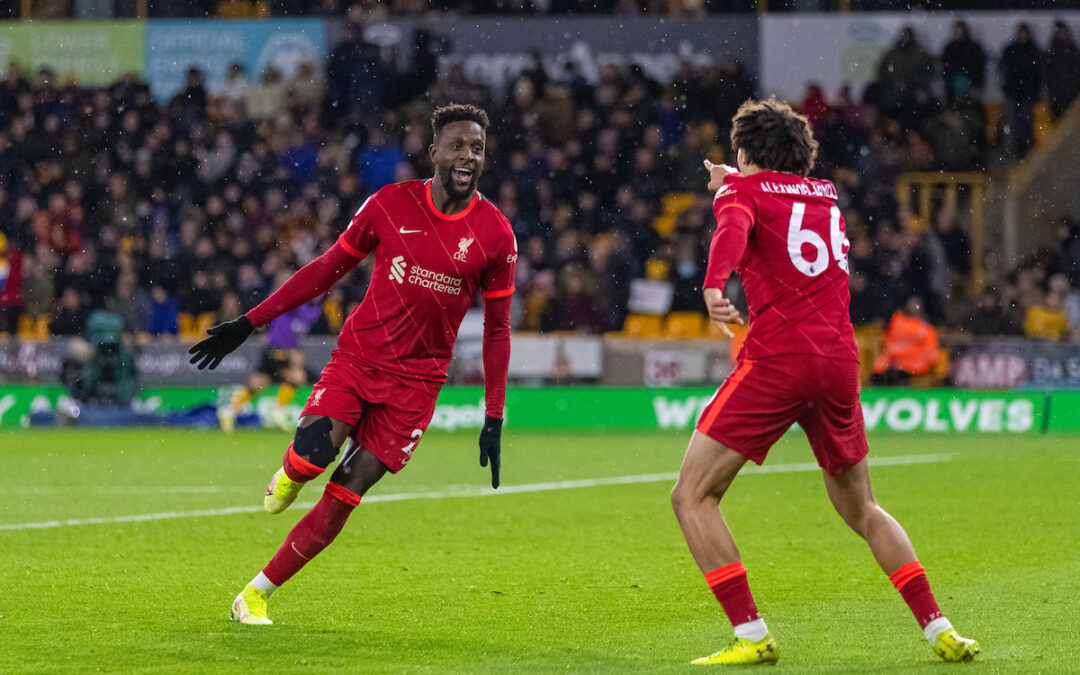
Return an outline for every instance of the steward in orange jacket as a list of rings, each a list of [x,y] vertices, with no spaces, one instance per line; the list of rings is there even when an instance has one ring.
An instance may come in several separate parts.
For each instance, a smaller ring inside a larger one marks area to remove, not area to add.
[[[874,373],[881,374],[891,370],[902,371],[911,375],[921,375],[929,373],[939,360],[938,335],[936,329],[922,317],[921,299],[913,297],[908,299],[903,308],[893,314],[884,337],[884,351],[875,361]]]

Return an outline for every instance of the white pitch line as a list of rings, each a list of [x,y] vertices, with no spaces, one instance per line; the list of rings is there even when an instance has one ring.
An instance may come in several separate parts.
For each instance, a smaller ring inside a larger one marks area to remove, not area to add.
[[[558,490],[669,481],[677,480],[678,472],[648,474],[503,486],[497,490],[485,487],[465,487],[449,490],[384,494],[365,497],[362,502],[369,503],[473,497],[486,497]],[[263,511],[261,506],[252,505],[223,508],[178,512],[167,512],[109,517],[58,520],[26,523],[0,524],[0,531],[14,531],[88,525],[126,523],[229,515]],[[894,466],[945,462],[951,459],[950,453],[888,457],[868,460],[871,466]],[[821,470],[816,463],[795,463],[767,466],[746,465],[740,473],[747,475],[758,474],[813,472]],[[316,502],[298,502],[293,508],[311,508]]]
[[[9,488],[8,493],[16,495],[41,495],[78,493],[83,494],[90,493],[116,495],[168,494],[220,493],[228,491],[240,492],[243,488],[236,486],[229,488],[221,486],[100,486],[30,486]]]

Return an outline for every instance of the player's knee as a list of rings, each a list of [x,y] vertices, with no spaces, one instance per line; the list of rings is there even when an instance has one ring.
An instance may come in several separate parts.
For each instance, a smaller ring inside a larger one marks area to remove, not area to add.
[[[684,507],[685,502],[685,498],[682,491],[681,492],[679,483],[676,484],[671,493],[670,500],[672,508],[676,515],[680,513]]]
[[[333,443],[331,435],[332,429],[332,422],[330,418],[322,417],[311,424],[297,429],[294,437],[293,446],[294,451],[309,462],[324,469],[336,458],[337,450]]]
[[[696,488],[687,481],[679,480],[673,489],[671,495],[671,505],[673,510],[677,516],[698,504],[710,501],[710,496]]]

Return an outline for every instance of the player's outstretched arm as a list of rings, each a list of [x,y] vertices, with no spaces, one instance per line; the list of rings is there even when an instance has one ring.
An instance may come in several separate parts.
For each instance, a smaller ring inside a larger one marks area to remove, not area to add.
[[[254,330],[254,326],[245,314],[235,319],[212,327],[207,330],[209,337],[197,343],[190,348],[189,352],[192,356],[190,363],[197,364],[198,369],[202,370],[208,367],[212,370],[216,368],[225,357],[241,345],[250,335]]]
[[[485,376],[485,401],[486,413],[485,422],[479,439],[481,467],[491,466],[492,488],[498,488],[500,481],[501,457],[501,434],[510,351],[510,296],[484,298],[484,309],[483,357]]]
[[[317,258],[296,272],[263,302],[246,314],[254,326],[260,327],[269,323],[275,318],[307,303],[325,293],[335,283],[358,264],[363,256],[343,246],[340,238],[335,244]]]
[[[190,361],[201,370],[205,368],[215,369],[226,356],[240,346],[251,334],[257,326],[263,326],[279,316],[300,306],[323,294],[362,259],[348,251],[338,242],[316,259],[296,272],[277,290],[247,314],[208,329],[209,337],[194,345],[188,352],[193,355]]]

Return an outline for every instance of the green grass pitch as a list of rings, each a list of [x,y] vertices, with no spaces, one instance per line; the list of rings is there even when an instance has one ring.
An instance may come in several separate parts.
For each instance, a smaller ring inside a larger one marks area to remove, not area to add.
[[[508,429],[504,438],[504,487],[549,485],[491,496],[461,496],[484,488],[489,472],[478,466],[475,434],[430,432],[407,469],[377,485],[333,545],[272,597],[273,627],[247,627],[226,620],[232,598],[266,562],[305,509],[296,507],[277,517],[253,510],[290,437],[277,432],[101,431],[30,431],[0,433],[0,672],[536,672],[700,672],[686,662],[727,645],[731,630],[688,554],[669,506],[670,478],[572,488],[549,483],[677,472],[687,433],[619,434],[541,434]],[[893,436],[872,438],[872,457],[894,461],[871,469],[877,498],[910,533],[944,612],[962,633],[980,640],[984,653],[969,668],[983,672],[1078,672],[1080,653],[1080,437]],[[777,445],[766,464],[776,472],[740,475],[723,503],[760,608],[780,646],[780,668],[792,672],[922,672],[941,669],[909,612],[863,544],[833,513],[803,437],[792,433]],[[323,480],[300,496],[306,504],[317,498]],[[149,514],[177,516],[159,519],[116,520]],[[30,529],[25,524],[55,522],[60,526]]]

